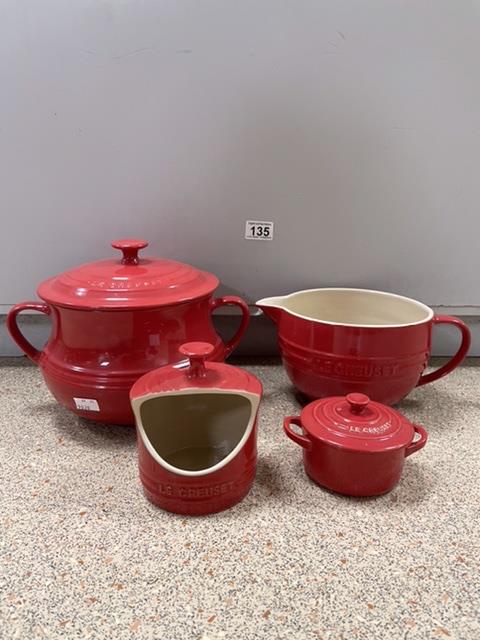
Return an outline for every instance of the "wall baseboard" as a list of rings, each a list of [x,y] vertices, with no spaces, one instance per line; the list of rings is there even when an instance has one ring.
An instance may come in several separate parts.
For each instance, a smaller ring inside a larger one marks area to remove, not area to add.
[[[278,351],[275,327],[271,321],[256,309],[252,316],[249,328],[235,354],[239,356],[268,356],[277,355]],[[19,319],[20,325],[26,336],[33,344],[39,348],[48,340],[50,329],[50,322],[47,317],[37,314],[23,314]],[[454,327],[444,326],[439,326],[434,329],[432,352],[433,356],[450,356],[458,349],[459,333]],[[469,356],[480,356],[480,310],[475,307],[468,307],[477,311],[476,315],[465,313],[456,315],[462,318],[468,325],[472,333],[472,345]],[[6,316],[0,314],[0,357],[22,356],[23,354],[11,339],[6,328],[5,322]],[[225,339],[234,334],[238,321],[237,314],[224,313],[215,315],[215,324],[220,335]],[[452,307],[438,307],[434,309],[443,314],[455,315]]]

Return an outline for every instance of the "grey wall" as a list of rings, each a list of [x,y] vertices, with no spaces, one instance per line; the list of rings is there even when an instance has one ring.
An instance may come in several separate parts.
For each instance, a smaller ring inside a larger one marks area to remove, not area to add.
[[[13,302],[32,297],[38,281],[78,263],[110,255],[109,240],[132,234],[150,239],[153,253],[191,262],[216,273],[227,287],[250,299],[312,286],[353,285],[397,291],[433,305],[469,306],[474,314],[480,302],[478,242],[480,185],[477,174],[480,154],[480,3],[460,0],[411,1],[365,0],[82,0],[4,0],[0,6],[0,210],[2,218],[2,265],[0,279],[0,312]],[[244,240],[245,219],[275,220],[275,240],[269,243]]]

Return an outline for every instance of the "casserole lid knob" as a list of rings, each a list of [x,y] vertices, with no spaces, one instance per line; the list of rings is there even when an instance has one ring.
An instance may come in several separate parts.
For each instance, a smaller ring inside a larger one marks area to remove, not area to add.
[[[121,250],[123,254],[121,264],[128,265],[137,265],[139,262],[138,251],[148,246],[148,242],[144,240],[126,238],[113,241],[111,245],[113,248]]]
[[[189,358],[190,366],[186,373],[189,378],[202,378],[206,377],[206,373],[205,360],[214,353],[214,347],[212,344],[205,342],[189,342],[180,346],[179,351],[181,354]]]

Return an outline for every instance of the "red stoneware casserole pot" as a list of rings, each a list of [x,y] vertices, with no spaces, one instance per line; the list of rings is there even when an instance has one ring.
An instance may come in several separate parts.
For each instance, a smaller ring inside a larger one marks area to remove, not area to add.
[[[179,350],[189,360],[152,371],[141,378],[133,385],[130,396],[137,427],[138,460],[140,476],[146,497],[155,504],[166,510],[187,515],[202,515],[223,510],[239,502],[248,492],[254,480],[256,468],[256,431],[257,413],[262,393],[262,385],[256,377],[239,368],[205,360],[213,355],[214,346],[207,343],[196,342],[183,345]]]
[[[394,409],[370,400],[365,394],[353,393],[343,397],[334,397],[317,400],[306,406],[299,417],[285,417],[284,429],[288,437],[304,448],[304,467],[310,478],[320,485],[338,493],[358,497],[376,496],[390,491],[400,479],[405,458],[423,447],[427,440],[427,433],[422,427],[412,424]],[[293,429],[292,425],[299,426],[301,433]],[[415,440],[415,434],[419,434],[419,439]]]
[[[470,345],[470,330],[460,319],[436,314],[427,306],[415,300],[385,292],[344,288],[325,288],[300,291],[286,296],[262,299],[256,303],[277,325],[279,345],[285,369],[295,387],[310,398],[330,397],[355,392],[365,393],[372,399],[389,405],[397,403],[415,387],[431,382],[449,373],[459,365],[467,353]],[[423,375],[430,353],[432,328],[438,324],[451,324],[461,332],[461,344],[454,357],[437,370]]]
[[[86,264],[44,281],[37,289],[42,302],[23,302],[13,307],[8,314],[7,323],[11,336],[28,357],[40,366],[48,388],[59,402],[83,418],[112,423],[133,424],[134,419],[129,400],[129,389],[141,375],[160,366],[181,360],[178,348],[185,341],[204,340],[214,344],[210,358],[222,362],[237,345],[248,325],[249,311],[247,304],[236,296],[212,297],[219,283],[214,275],[172,260],[140,256],[138,252],[149,244],[144,240],[124,239],[113,242],[112,246],[121,252],[119,257]],[[51,336],[43,351],[36,350],[21,333],[17,324],[17,315],[24,310],[39,311],[50,316],[52,323]],[[242,311],[241,324],[235,336],[224,344],[212,325],[212,311],[222,305],[237,305]]]

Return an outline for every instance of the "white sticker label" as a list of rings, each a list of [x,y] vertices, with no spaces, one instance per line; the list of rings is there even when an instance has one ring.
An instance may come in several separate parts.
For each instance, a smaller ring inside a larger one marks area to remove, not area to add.
[[[73,398],[77,409],[84,411],[94,411],[99,412],[100,410],[99,405],[96,399],[80,398]]]
[[[251,221],[246,221],[245,234],[245,239],[252,240],[266,240],[270,241],[273,240],[274,223],[270,221]]]

